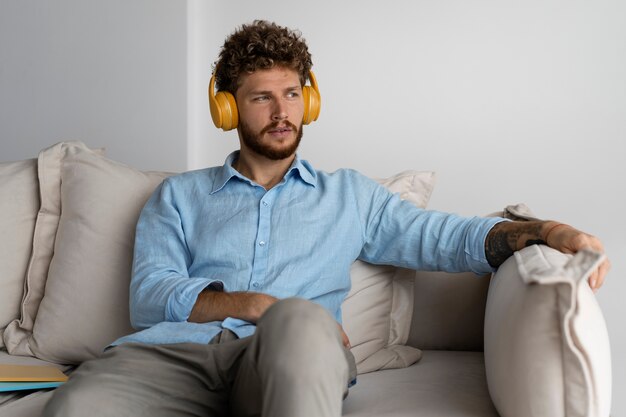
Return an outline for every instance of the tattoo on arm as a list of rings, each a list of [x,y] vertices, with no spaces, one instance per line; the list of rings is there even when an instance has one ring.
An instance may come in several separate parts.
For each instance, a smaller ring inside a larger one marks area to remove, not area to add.
[[[539,221],[529,221],[527,222],[502,222],[495,225],[487,236],[485,244],[485,251],[487,260],[492,267],[498,267],[516,251],[528,246],[535,244],[545,244],[541,234],[543,226],[545,222]]]

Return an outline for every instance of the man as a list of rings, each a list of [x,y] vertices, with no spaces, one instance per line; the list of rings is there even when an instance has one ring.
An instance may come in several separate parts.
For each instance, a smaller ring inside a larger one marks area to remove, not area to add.
[[[230,155],[223,166],[172,176],[161,184],[146,205],[138,221],[131,291],[131,321],[140,332],[121,338],[98,359],[84,363],[50,401],[44,415],[145,416],[205,415],[322,416],[340,416],[342,400],[356,377],[348,337],[341,327],[341,305],[350,287],[349,267],[356,259],[413,268],[490,273],[516,250],[535,243],[543,243],[569,253],[588,247],[602,252],[602,244],[595,238],[558,222],[509,222],[498,219],[469,218],[418,209],[353,170],[341,170],[331,174],[319,172],[295,155],[302,136],[302,122],[309,119],[303,96],[311,93],[303,89],[312,64],[308,49],[299,34],[271,23],[259,21],[241,27],[225,41],[215,73],[219,89],[232,95],[231,124],[238,129],[241,150]],[[601,287],[609,262],[604,263],[588,281],[594,290]]]

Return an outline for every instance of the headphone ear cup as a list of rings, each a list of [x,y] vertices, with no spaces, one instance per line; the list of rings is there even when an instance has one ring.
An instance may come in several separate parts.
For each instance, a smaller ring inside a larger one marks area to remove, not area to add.
[[[302,89],[302,93],[304,105],[303,124],[308,124],[318,119],[321,108],[321,98],[315,75],[311,70],[309,73],[309,79],[312,86],[304,86]]]
[[[310,117],[310,109],[311,105],[310,98],[310,88],[309,86],[305,86],[303,87],[302,88],[302,94],[304,106],[304,110],[302,122],[305,125],[310,123],[311,122]]]
[[[215,81],[215,75],[213,75],[210,80],[208,91],[209,106],[212,119],[214,124],[217,128],[221,128],[226,131],[236,128],[238,124],[238,113],[235,98],[231,93],[225,92],[218,92],[216,95],[214,91]]]
[[[303,124],[309,124],[312,122],[317,120],[319,116],[321,108],[321,100],[318,91],[313,88],[309,86],[304,86],[302,90],[304,105]]]
[[[218,92],[215,96],[217,107],[219,111],[221,121],[220,126],[215,125],[225,131],[231,130],[237,127],[238,123],[238,112],[236,102],[234,96],[228,92]]]

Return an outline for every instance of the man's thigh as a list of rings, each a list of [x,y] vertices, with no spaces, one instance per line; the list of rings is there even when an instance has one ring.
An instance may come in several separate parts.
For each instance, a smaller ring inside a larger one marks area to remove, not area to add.
[[[126,344],[108,350],[101,358],[84,363],[74,373],[68,382],[58,389],[46,408],[44,416],[144,416],[150,417],[183,415],[218,416],[227,414],[229,393],[234,377],[232,370],[245,350],[248,341],[243,339],[221,344],[204,345],[192,344],[158,345]]]
[[[337,323],[321,306],[309,301],[294,298],[282,300],[270,307],[257,324],[257,329],[239,364],[238,375],[232,390],[231,415],[239,417],[260,416],[340,416],[342,399],[347,393],[349,382],[356,377],[356,368],[353,355],[343,346]]]

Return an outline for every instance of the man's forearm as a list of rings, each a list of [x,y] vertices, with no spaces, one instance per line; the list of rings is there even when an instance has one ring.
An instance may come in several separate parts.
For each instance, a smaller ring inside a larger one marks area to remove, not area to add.
[[[205,290],[200,293],[189,317],[187,321],[200,323],[214,321],[222,321],[228,317],[239,318],[250,322],[255,323],[260,317],[273,303],[278,300],[274,297],[266,294],[251,292],[228,292]]]
[[[206,290],[200,293],[189,317],[187,321],[199,323],[214,321],[222,321],[228,317],[239,318],[250,322],[255,323],[268,308],[279,299],[263,293],[245,292],[224,292],[218,291]],[[341,325],[337,323],[342,339],[342,343],[347,349],[351,348],[349,339]]]
[[[487,236],[485,243],[485,249],[486,257],[490,265],[494,267],[498,267],[515,252],[533,244],[546,244],[547,240],[546,236],[553,228],[561,223],[550,221],[524,221],[522,222],[502,222],[495,225]]]

